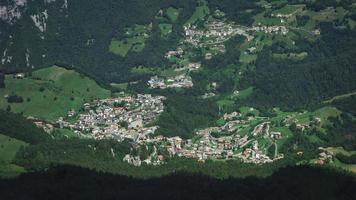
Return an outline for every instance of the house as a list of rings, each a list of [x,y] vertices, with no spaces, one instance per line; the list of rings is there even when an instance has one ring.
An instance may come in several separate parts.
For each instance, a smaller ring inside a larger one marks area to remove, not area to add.
[[[158,155],[157,158],[159,161],[164,161],[164,156],[162,155]]]
[[[23,73],[17,73],[19,74],[15,74],[14,77],[14,78],[18,79],[22,79],[25,78],[25,74]]]

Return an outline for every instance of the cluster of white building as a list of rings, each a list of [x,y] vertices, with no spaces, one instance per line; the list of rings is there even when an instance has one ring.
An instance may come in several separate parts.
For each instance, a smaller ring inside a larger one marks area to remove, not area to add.
[[[193,139],[183,140],[178,137],[168,138],[169,144],[167,147],[169,154],[173,156],[176,155],[182,157],[195,158],[201,161],[204,161],[208,159],[240,159],[246,163],[252,163],[259,164],[268,163],[283,158],[283,154],[278,154],[277,149],[274,156],[270,157],[266,155],[266,149],[261,149],[258,143],[258,138],[263,138],[272,145],[277,145],[276,141],[282,138],[281,132],[273,132],[269,130],[269,122],[263,122],[254,127],[253,131],[242,136],[239,132],[241,128],[245,128],[249,126],[249,120],[242,119],[240,113],[235,112],[228,114],[224,114],[224,118],[227,122],[222,126],[203,129],[196,132],[197,138]]]
[[[181,75],[180,75],[173,77],[166,78],[155,76],[151,77],[151,78],[148,82],[149,87],[152,88],[157,89],[176,88],[189,88],[193,87],[193,85],[192,78],[189,76],[185,74]]]
[[[142,95],[138,94],[137,96],[127,96],[116,98],[97,100],[90,104],[88,103],[84,105],[86,112],[78,115],[78,120],[74,123],[65,122],[62,118],[57,121],[61,128],[68,128],[73,130],[79,134],[89,135],[96,139],[101,139],[110,138],[120,140],[127,139],[131,139],[139,143],[140,143],[149,135],[154,133],[158,127],[156,126],[149,126],[164,109],[163,103],[164,97],[162,96]]]
[[[184,43],[192,45],[196,48],[208,48],[215,51],[223,53],[225,52],[225,47],[224,43],[231,38],[236,35],[242,35],[246,37],[249,41],[254,38],[246,32],[244,27],[239,26],[232,23],[228,23],[224,20],[218,19],[212,19],[207,21],[203,29],[199,29],[196,25],[191,25],[184,27],[185,31],[185,36]]]
[[[247,29],[250,31],[254,31],[267,33],[272,34],[281,34],[286,35],[289,31],[287,27],[285,26],[254,26],[254,27]]]

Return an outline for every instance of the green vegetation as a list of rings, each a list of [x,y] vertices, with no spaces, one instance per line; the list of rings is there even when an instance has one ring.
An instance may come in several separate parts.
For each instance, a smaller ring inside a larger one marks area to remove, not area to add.
[[[218,107],[224,110],[229,110],[229,108],[233,107],[235,104],[235,102],[231,100],[228,100],[225,99],[217,101],[217,105],[220,106]]]
[[[278,51],[278,46],[274,45],[269,48],[265,48],[259,55],[256,61],[256,69],[248,75],[244,77],[243,86],[246,87],[253,85],[255,89],[253,93],[247,100],[250,104],[267,107],[280,107],[283,109],[291,109],[311,107],[320,104],[320,100],[325,100],[336,95],[354,91],[356,84],[356,79],[352,78],[356,75],[356,69],[352,67],[355,57],[353,49],[353,44],[356,40],[355,32],[351,32],[346,30],[338,30],[329,24],[324,24],[321,31],[325,35],[314,45],[318,45],[318,50],[307,46],[298,48],[308,53],[308,58],[298,62],[291,62],[290,60],[278,59],[273,59],[273,52]],[[325,58],[320,62],[321,57]],[[335,51],[335,49],[340,49],[340,51]],[[338,43],[333,42],[337,39]],[[329,51],[333,52],[331,55]]]
[[[198,0],[197,5],[198,3],[198,5],[195,10],[195,11],[188,21],[184,24],[186,25],[190,24],[191,25],[195,23],[200,20],[203,20],[210,12],[208,5],[207,7],[207,2],[204,0]]]
[[[16,164],[24,166],[26,170],[32,171],[36,171],[48,168],[50,164],[69,165],[79,166],[117,174],[126,175],[141,178],[158,177],[170,174],[174,171],[179,172],[201,173],[207,175],[219,178],[226,178],[231,176],[236,177],[246,177],[251,175],[263,177],[270,175],[280,167],[284,166],[290,162],[286,160],[270,164],[262,165],[245,164],[236,160],[225,162],[209,161],[202,163],[192,159],[176,158],[172,158],[167,164],[159,166],[148,166],[144,165],[139,167],[134,167],[122,161],[122,157],[129,151],[128,143],[122,143],[120,144],[115,141],[97,141],[77,139],[71,140],[58,140],[54,142],[28,147],[19,152],[16,159]],[[115,153],[114,157],[111,152],[111,148]]]
[[[7,112],[0,110],[0,132],[12,138],[23,141],[30,144],[36,144],[48,141],[50,137],[42,129],[38,129],[35,125],[35,124],[28,120],[24,117],[21,115],[8,112]]]
[[[253,87],[249,87],[245,89],[240,91],[239,92],[236,96],[237,98],[242,99],[248,98],[253,92]]]
[[[305,59],[308,55],[307,52],[302,52],[300,53],[286,53],[282,54],[276,53],[273,54],[273,57],[279,59],[288,59],[297,60],[301,60]]]
[[[131,69],[131,72],[136,74],[145,75],[156,75],[164,77],[169,77],[181,75],[187,72],[188,71],[184,70],[177,71],[172,68],[163,69],[159,68],[154,68],[139,66],[140,67],[135,67]]]
[[[336,97],[333,97],[329,100],[324,101],[324,103],[333,103],[333,102],[338,100],[342,100],[349,97],[356,96],[356,92],[352,92],[350,93],[345,94],[334,96]]]
[[[72,70],[68,70],[57,66],[47,68],[38,70],[33,72],[32,75],[22,79],[17,79],[7,74],[5,81],[6,87],[0,90],[0,108],[5,109],[9,106],[11,107],[11,111],[18,113],[22,113],[26,116],[32,116],[38,118],[52,121],[56,121],[60,117],[64,117],[67,115],[67,111],[71,109],[79,110],[84,102],[93,100],[99,98],[106,98],[110,96],[110,91],[103,89],[94,81]],[[21,103],[8,103],[5,97],[7,95],[20,95],[25,100]]]
[[[223,0],[225,1],[217,0],[208,0],[208,6],[211,11],[218,9],[226,13],[226,17],[230,20],[237,22],[239,24],[243,25],[248,26],[252,25],[254,16],[262,12],[262,8],[258,5],[259,0]]]
[[[165,35],[169,35],[172,31],[172,25],[170,24],[159,24],[159,27],[162,33],[162,35],[167,36]]]
[[[135,52],[139,52],[143,50],[145,46],[145,40],[149,37],[149,33],[151,29],[150,25],[145,26],[143,25],[134,25],[136,26],[127,29],[123,40],[112,39],[112,40],[109,47],[109,51],[120,56],[125,57],[127,53],[131,50]],[[164,33],[166,33],[169,27],[165,26]]]
[[[65,138],[68,139],[77,138],[79,137],[78,134],[75,133],[71,130],[67,129],[55,128],[52,134],[51,132],[51,135],[55,136],[53,137],[57,139],[61,139]]]
[[[33,123],[27,120],[20,115],[10,113],[2,111],[0,111],[0,134],[0,153],[0,177],[10,177],[15,176],[26,171],[22,166],[17,165],[13,162],[15,158],[16,153],[23,147],[25,147],[29,144],[36,144],[40,143],[47,142],[49,138],[43,131],[38,129]]]
[[[133,67],[131,70],[132,73],[138,74],[142,74],[147,75],[145,74],[152,75],[157,73],[157,72],[156,68],[152,68],[141,66],[137,66],[139,67]]]
[[[265,17],[265,13],[263,13],[256,15],[254,18],[254,25],[258,25],[259,24],[264,25],[268,25],[270,26],[275,25],[277,26],[282,24],[280,19],[276,17]]]
[[[122,90],[126,90],[127,88],[129,83],[122,83],[118,84],[114,83],[111,83],[110,86],[116,89]]]
[[[116,54],[120,55],[124,57],[128,53],[132,46],[132,40],[120,41],[113,39],[110,44],[109,51],[115,54]]]
[[[2,134],[0,134],[0,163],[10,163],[14,158],[16,154],[16,153],[20,148],[21,147],[27,146],[27,144],[25,142],[9,137]]]
[[[306,5],[287,5],[279,9],[272,11],[272,13],[276,15],[277,14],[288,15],[295,14],[297,12],[302,10],[305,6]]]
[[[28,146],[25,142],[0,134],[0,177],[17,175],[17,174],[25,172],[25,171],[22,167],[12,164],[13,159],[14,159],[16,154],[22,146],[23,147]]]
[[[0,108],[9,112],[0,111],[0,132],[32,145],[21,150],[16,162],[29,170],[45,169],[51,164],[68,164],[82,166],[125,175],[146,176],[167,174],[174,170],[197,172],[223,177],[240,173],[252,174],[253,169],[258,174],[268,174],[281,165],[268,165],[266,171],[260,166],[245,165],[238,162],[217,162],[209,161],[204,165],[188,160],[175,158],[165,166],[133,168],[122,162],[122,157],[129,149],[126,143],[120,145],[111,141],[82,140],[72,130],[55,128],[51,135],[39,130],[23,117],[33,117],[53,122],[66,115],[69,109],[80,110],[84,102],[110,97],[110,91],[102,88],[94,81],[74,71],[55,66],[31,72],[30,67],[47,66],[55,63],[67,65],[85,72],[102,84],[110,84],[114,92],[149,93],[166,96],[165,109],[154,124],[159,125],[158,134],[191,138],[197,129],[226,124],[221,115],[239,110],[249,121],[239,128],[241,136],[250,133],[253,127],[267,119],[271,121],[271,131],[282,132],[282,139],[272,142],[262,138],[257,139],[264,150],[273,155],[274,151],[285,153],[288,163],[308,162],[318,156],[317,148],[321,146],[340,146],[345,151],[335,161],[336,165],[344,167],[354,158],[346,152],[355,152],[355,109],[356,71],[354,65],[356,58],[355,7],[342,1],[307,1],[302,4],[296,1],[219,0],[175,1],[144,0],[140,1],[118,2],[111,0],[105,3],[90,0],[85,3],[77,1],[72,4],[76,11],[68,10],[69,20],[59,12],[55,5],[47,10],[51,13],[51,20],[43,39],[38,37],[38,32],[33,31],[33,22],[27,22],[28,17],[21,18],[10,35],[1,23],[0,28],[8,34],[4,39],[0,37],[0,52],[6,52],[14,58],[8,63],[0,65]],[[195,25],[204,32],[206,18],[238,25],[252,37],[246,37],[239,34],[224,43],[226,52],[207,58],[206,53],[217,53],[216,49],[198,48],[184,44],[184,26]],[[154,75],[169,77],[178,75],[188,73],[193,79],[194,87],[190,89],[174,89],[160,90],[147,88],[147,80]],[[289,33],[278,33],[268,30],[254,30],[249,28],[262,25],[273,26],[285,26]],[[202,67],[198,71],[190,72],[186,70],[178,71],[173,68],[184,66],[191,62],[200,62]],[[165,58],[166,53],[183,44],[184,54]],[[47,8],[41,3],[28,9],[27,13],[38,12],[38,8]],[[1,73],[9,74],[25,72],[25,79]],[[211,97],[203,100],[202,95],[212,93]],[[86,19],[88,10],[92,11],[90,20]],[[305,152],[303,156],[295,157],[299,151]],[[31,54],[26,62],[23,55]],[[10,168],[22,171],[9,163]],[[112,147],[118,155],[111,155]],[[222,167],[223,171],[216,171],[217,167]],[[225,172],[236,168],[236,172]],[[0,156],[4,160],[8,155]],[[56,52],[48,51],[56,48]]]
[[[180,12],[179,9],[174,8],[172,7],[168,7],[170,8],[166,9],[166,14],[169,19],[173,22],[176,22],[178,18]]]
[[[199,128],[207,127],[213,125],[217,117],[218,109],[216,105],[212,101],[202,100],[199,98],[186,95],[182,94],[169,95],[165,103],[165,111],[159,117],[157,124],[160,128],[158,130],[158,134],[162,134],[166,136],[174,136],[178,135],[184,138],[190,138],[194,135],[194,131]]]

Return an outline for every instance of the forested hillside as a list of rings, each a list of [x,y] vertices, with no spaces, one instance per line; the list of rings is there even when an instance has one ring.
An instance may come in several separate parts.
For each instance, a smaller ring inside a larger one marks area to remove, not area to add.
[[[0,121],[1,119],[0,128],[0,133],[1,133],[13,138],[24,141],[31,144],[37,144],[39,143],[48,141],[51,137],[42,130],[37,128],[32,122],[27,120],[22,116],[18,114],[13,114],[9,112],[3,111],[0,110]]]
[[[331,23],[321,24],[321,32],[324,33],[320,39],[313,44],[309,44],[302,40],[296,42],[297,47],[299,52],[308,52],[308,58],[302,61],[294,61],[290,59],[285,60],[273,59],[273,53],[284,53],[283,47],[279,44],[275,44],[270,47],[265,49],[258,57],[256,63],[256,70],[251,72],[246,77],[248,84],[255,85],[256,89],[254,94],[247,100],[257,106],[271,107],[275,106],[279,106],[285,109],[303,108],[317,104],[334,96],[356,90],[356,66],[355,68],[356,56],[354,48],[356,41],[356,32],[345,29],[334,27]]]
[[[195,6],[194,1],[157,0],[141,1],[100,1],[92,0],[68,1],[68,5],[64,7],[64,0],[59,0],[48,3],[38,0],[27,3],[21,18],[16,21],[14,25],[10,26],[2,21],[0,45],[0,52],[5,52],[5,56],[11,56],[10,60],[3,63],[1,69],[6,72],[11,72],[21,70],[29,70],[33,67],[44,67],[49,65],[58,64],[75,68],[88,74],[105,83],[129,81],[133,79],[128,72],[131,68],[142,64],[159,67],[163,65],[163,59],[165,51],[177,43],[177,38],[182,27],[178,25],[183,23],[192,13]],[[140,53],[133,53],[124,58],[111,54],[107,49],[113,37],[122,37],[126,28],[134,24],[150,24],[159,10],[170,6],[182,8],[182,12],[174,28],[173,34],[165,40],[159,37],[157,24],[153,24],[152,34],[144,50]],[[39,16],[41,22],[38,29],[30,16]],[[29,55],[28,60],[25,55]]]
[[[21,13],[21,17],[15,18],[8,24],[5,19],[1,21],[0,50],[3,54],[0,70],[4,72],[30,71],[34,68],[43,67],[55,64],[68,67],[72,67],[106,84],[113,82],[120,83],[141,80],[148,76],[142,74],[132,73],[131,69],[138,66],[148,66],[158,68],[167,68],[170,64],[164,57],[166,52],[176,46],[183,33],[183,25],[190,17],[199,3],[192,1],[153,1],[105,2],[93,0],[89,1],[64,1],[58,0],[49,2],[43,1],[33,1],[17,6],[17,10]],[[320,22],[321,38],[311,43],[300,38],[295,44],[297,52],[307,52],[308,58],[301,61],[294,61],[290,59],[277,60],[273,58],[272,53],[278,53],[282,54],[289,51],[282,48],[284,43],[278,43],[266,48],[260,53],[256,62],[256,70],[249,71],[242,84],[242,89],[252,84],[256,89],[252,97],[253,105],[264,106],[278,106],[284,108],[299,108],[316,104],[321,100],[355,89],[353,60],[354,30],[345,29],[345,19],[336,21]],[[220,9],[225,12],[228,19],[242,25],[249,26],[256,23],[256,16],[262,13],[266,16],[270,12],[264,12],[264,5],[257,1],[219,1],[209,0],[207,4],[210,10]],[[108,50],[112,38],[120,39],[124,38],[126,29],[134,24],[151,24],[152,29],[143,49],[139,51],[131,51],[125,56],[119,56],[112,53]],[[160,37],[159,25],[156,19],[158,10],[169,7],[179,8],[180,13],[172,28],[172,33],[166,37]],[[322,11],[330,7],[341,8],[349,10],[353,9],[349,1],[306,2],[306,7],[314,12]],[[222,83],[221,91],[230,91],[237,86],[233,76]],[[225,58],[223,62],[212,62],[220,68],[227,65]],[[283,1],[274,5],[278,10],[288,3]],[[304,1],[287,1],[292,5],[300,5]],[[300,24],[299,19],[310,20],[309,16],[296,16]],[[33,17],[38,18],[38,24],[33,22]],[[356,15],[349,12],[350,20]],[[229,64],[238,64],[238,62],[231,60]],[[16,5],[10,1],[8,5]]]

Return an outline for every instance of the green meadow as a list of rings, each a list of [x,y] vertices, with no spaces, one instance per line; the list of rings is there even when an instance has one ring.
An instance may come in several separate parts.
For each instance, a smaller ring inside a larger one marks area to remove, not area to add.
[[[24,170],[23,168],[12,163],[13,159],[15,158],[16,154],[20,148],[28,145],[28,144],[22,141],[0,134],[0,177],[16,175],[25,171]]]
[[[163,35],[165,36],[171,33],[172,31],[172,24],[159,24],[159,27],[162,34]]]
[[[172,22],[176,22],[178,18],[180,12],[178,11],[180,10],[172,7],[170,7],[166,9],[166,14],[170,21],[171,20]]]
[[[0,89],[0,109],[7,109],[11,108],[11,112],[22,113],[26,116],[30,116],[51,121],[56,121],[60,117],[64,117],[67,115],[67,111],[71,109],[79,110],[85,102],[100,98],[105,98],[110,97],[111,93],[110,91],[102,88],[93,80],[74,71],[55,66],[42,69],[32,72],[32,76],[21,79],[16,79],[11,75],[7,75],[5,81],[6,88]],[[6,97],[12,95],[22,96],[23,102],[21,103],[9,103]]]
[[[207,7],[207,2],[203,0],[202,0],[197,3],[200,4],[196,7],[195,11],[188,21],[184,24],[186,25],[190,24],[194,24],[196,21],[204,19],[205,16],[209,15],[210,11],[208,5]]]
[[[141,52],[144,49],[146,40],[149,36],[149,32],[151,29],[150,25],[133,25],[135,26],[126,29],[126,32],[124,38],[120,40],[115,38],[113,38],[109,46],[109,52],[124,57],[131,51],[137,52]]]

